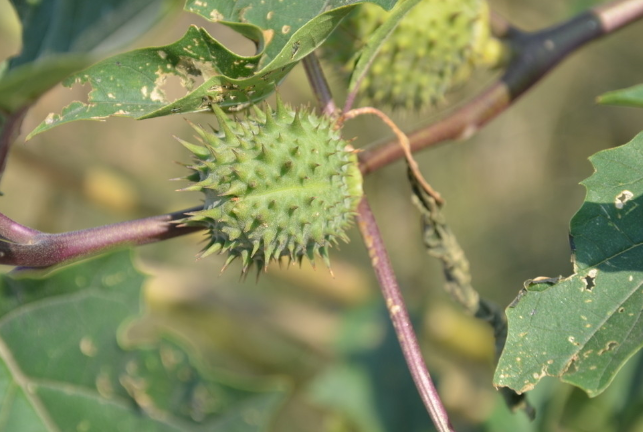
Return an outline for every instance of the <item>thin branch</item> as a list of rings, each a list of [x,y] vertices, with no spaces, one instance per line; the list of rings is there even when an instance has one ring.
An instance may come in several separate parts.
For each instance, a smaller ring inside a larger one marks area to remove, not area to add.
[[[131,245],[141,245],[163,240],[199,231],[204,228],[178,225],[175,222],[187,217],[189,213],[201,209],[197,207],[183,211],[84,230],[55,234],[43,233],[21,225],[0,214],[0,234],[8,241],[0,241],[0,264],[34,268],[44,268],[78,259],[116,247]]]
[[[378,117],[393,131],[397,138],[397,142],[401,147],[403,151],[409,168],[424,191],[436,200],[439,204],[443,204],[444,200],[438,192],[434,190],[424,178],[417,163],[413,157],[411,151],[408,137],[403,132],[385,113],[373,107],[363,107],[350,110],[342,115],[337,124],[341,127],[344,120],[352,119],[361,115],[374,115]]]
[[[319,103],[323,115],[332,116],[337,114],[337,108],[334,102],[331,91],[324,74],[320,63],[315,53],[311,53],[303,59],[303,63],[308,80]]]
[[[507,29],[506,38],[513,48],[514,56],[503,76],[477,97],[439,122],[410,134],[411,148],[414,152],[443,142],[447,140],[468,138],[489,121],[495,118],[511,105],[516,99],[532,87],[563,60],[589,42],[603,37],[643,18],[643,0],[618,0],[592,9],[556,26],[532,33],[525,33],[511,27]],[[402,157],[403,153],[393,140],[383,144],[372,146],[360,154],[360,167],[364,174],[374,171]]]
[[[392,321],[406,361],[416,386],[425,405],[438,431],[443,432],[454,431],[447,414],[427,369],[407,310],[382,239],[374,217],[367,200],[363,198],[358,207],[358,225],[368,251]]]
[[[621,0],[614,2],[602,5],[596,6],[593,10],[600,20],[602,29],[605,34],[611,33],[630,23],[635,19],[643,14],[643,2],[639,0]]]

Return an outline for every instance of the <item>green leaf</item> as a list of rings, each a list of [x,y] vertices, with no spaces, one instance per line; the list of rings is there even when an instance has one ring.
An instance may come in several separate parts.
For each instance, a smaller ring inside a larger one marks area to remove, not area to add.
[[[583,183],[587,189],[586,200],[571,222],[571,233],[574,252],[574,274],[554,284],[536,284],[528,286],[508,309],[509,335],[494,378],[496,385],[510,387],[520,392],[528,391],[544,376],[554,376],[583,389],[592,397],[605,390],[621,367],[643,344],[643,321],[640,316],[643,306],[643,200],[643,134],[639,134],[630,143],[617,148],[603,151],[589,158],[597,171]]]
[[[268,64],[281,54],[285,48],[293,44],[294,34],[303,27],[307,26],[325,12],[335,9],[364,2],[364,0],[272,0],[265,1],[245,0],[231,2],[227,0],[187,0],[185,9],[214,22],[221,22],[241,31],[237,24],[252,25],[261,29],[263,37],[261,41],[264,49],[262,64]],[[388,11],[396,4],[397,0],[372,0],[370,2],[380,5]],[[347,8],[342,15],[344,16],[353,8]],[[304,50],[310,52],[304,47],[300,46],[298,50]],[[314,41],[317,46],[323,41]]]
[[[0,80],[0,109],[13,112],[32,103],[41,95],[69,75],[86,67],[94,61],[97,53],[107,50],[112,50],[129,43],[141,35],[172,10],[169,5],[179,3],[175,0],[168,1],[154,0],[113,0],[101,1],[98,8],[95,3],[82,0],[70,0],[63,2],[52,0],[29,1],[25,0],[11,0],[23,25],[23,49],[19,55],[9,60],[6,73]]]
[[[322,43],[359,0],[299,0],[281,1],[275,0],[263,2],[246,0],[235,1],[187,1],[186,9],[212,20],[224,23],[255,42],[260,50],[255,56],[245,57],[230,52],[203,29],[191,27],[182,39],[170,45],[133,51],[112,57],[75,75],[64,83],[67,87],[77,83],[88,83],[92,86],[87,103],[75,101],[64,109],[60,115],[51,114],[27,138],[64,123],[79,120],[99,120],[111,116],[122,116],[143,119],[178,113],[209,111],[213,103],[234,112],[267,98],[296,64]],[[166,99],[163,87],[168,76],[178,76],[187,93],[172,103]],[[392,7],[396,0],[378,0],[383,6]]]
[[[622,105],[626,106],[643,107],[643,84],[624,89],[606,93],[598,97],[598,102],[604,104]]]
[[[144,431],[262,431],[283,397],[283,392],[275,388],[233,385],[229,376],[222,379],[205,375],[196,368],[178,344],[165,340],[143,350],[123,350],[117,342],[117,330],[124,320],[139,312],[141,291],[144,276],[133,267],[128,253],[116,253],[59,270],[46,278],[28,277],[16,279],[6,276],[0,278],[0,431],[58,430],[63,431],[129,430]],[[242,415],[252,410],[253,416]]]

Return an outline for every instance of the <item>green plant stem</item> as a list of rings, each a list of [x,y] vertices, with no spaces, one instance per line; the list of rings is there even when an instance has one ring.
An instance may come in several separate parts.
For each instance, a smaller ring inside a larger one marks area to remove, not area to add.
[[[197,227],[187,227],[173,223],[187,217],[187,213],[201,209],[193,208],[188,210],[84,230],[55,234],[44,233],[21,225],[12,220],[4,215],[0,214],[0,234],[6,241],[0,241],[0,264],[10,265],[33,268],[43,268],[85,257],[119,246],[142,245],[195,232],[204,229]]]
[[[408,135],[411,143],[411,150],[415,152],[449,140],[470,138],[481,127],[499,115],[523,94],[530,89],[563,60],[589,42],[599,39],[643,18],[643,0],[618,0],[594,8],[558,25],[533,33],[522,32],[510,26],[504,26],[506,40],[510,45],[514,54],[505,72],[500,79],[467,104],[436,123]],[[369,147],[359,155],[361,171],[365,174],[376,170],[403,157],[403,152],[393,139],[385,143]]]
[[[371,262],[378,280],[400,345],[413,379],[423,401],[438,431],[443,432],[455,431],[450,423],[448,416],[426,366],[401,292],[394,273],[379,230],[372,212],[366,198],[362,198],[358,208],[358,225],[371,259]]]
[[[308,80],[319,103],[322,114],[328,116],[333,116],[337,114],[337,108],[334,102],[331,91],[324,74],[319,60],[314,52],[303,58],[303,63]]]

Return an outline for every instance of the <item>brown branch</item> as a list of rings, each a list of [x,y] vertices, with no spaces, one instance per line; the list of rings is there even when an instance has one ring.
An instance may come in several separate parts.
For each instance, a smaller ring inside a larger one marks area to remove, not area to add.
[[[512,47],[514,55],[505,72],[499,80],[465,106],[438,122],[408,135],[414,152],[430,147],[448,140],[468,138],[484,125],[499,115],[524,93],[531,88],[563,60],[589,42],[611,34],[627,25],[635,22],[643,17],[643,0],[618,0],[592,9],[556,26],[532,33],[525,33],[508,26],[506,30],[506,39]],[[394,140],[386,143],[369,147],[360,154],[360,167],[364,174],[374,171],[402,157],[403,153]]]
[[[443,432],[455,431],[451,425],[447,414],[427,369],[407,310],[380,233],[374,217],[366,198],[363,198],[358,207],[358,225],[368,251],[387,306],[400,345],[413,379],[423,401],[438,431]]]

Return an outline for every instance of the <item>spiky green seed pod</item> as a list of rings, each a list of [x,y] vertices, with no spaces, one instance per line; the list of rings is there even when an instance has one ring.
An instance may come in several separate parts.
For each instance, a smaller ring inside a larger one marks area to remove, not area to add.
[[[299,262],[306,256],[312,261],[317,254],[328,265],[328,247],[339,239],[347,240],[345,230],[350,224],[362,192],[362,180],[355,153],[327,118],[320,118],[304,110],[295,112],[278,101],[276,113],[267,107],[265,111],[255,109],[255,115],[241,121],[229,120],[219,108],[215,108],[220,132],[209,132],[195,126],[202,145],[196,145],[181,141],[195,155],[195,163],[190,167],[194,173],[186,178],[195,182],[182,190],[201,190],[205,195],[204,209],[194,213],[182,223],[205,226],[209,229],[209,242],[200,256],[227,252],[229,256],[224,268],[237,257],[241,259],[244,273],[254,263],[260,269],[283,256]]]
[[[361,86],[360,91],[364,102],[376,106],[386,106],[396,109],[419,111],[440,101],[448,89],[467,80],[473,70],[478,66],[496,63],[501,55],[502,49],[500,43],[490,35],[488,6],[484,0],[423,0],[409,11],[382,46]],[[374,4],[363,4],[329,39],[326,52],[344,64],[347,71],[351,71],[360,47],[367,42],[368,38],[387,18],[389,13]]]

